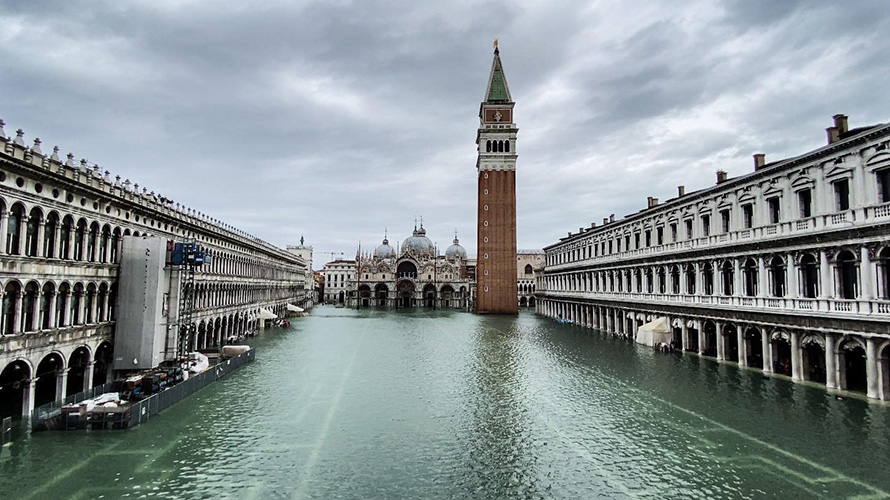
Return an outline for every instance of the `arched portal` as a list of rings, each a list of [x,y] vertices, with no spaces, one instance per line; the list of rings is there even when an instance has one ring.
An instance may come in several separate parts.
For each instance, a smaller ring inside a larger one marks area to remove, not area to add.
[[[760,330],[754,327],[750,327],[745,331],[744,338],[745,343],[744,354],[747,358],[748,367],[759,368],[763,369],[763,347],[762,338]]]
[[[7,417],[17,418],[23,414],[25,389],[27,389],[31,375],[31,371],[29,366],[24,360],[17,360],[7,365],[0,374],[0,419]]]
[[[436,308],[437,291],[435,286],[431,284],[427,284],[423,290],[424,306],[427,308]]]
[[[792,359],[790,341],[790,335],[783,331],[776,331],[771,335],[770,340],[772,347],[773,359],[771,360],[774,373],[790,376],[793,372]]]
[[[735,326],[731,324],[726,324],[723,328],[723,336],[725,349],[724,356],[727,361],[739,362],[739,348],[737,331]]]
[[[59,375],[65,370],[65,360],[57,353],[53,352],[45,356],[37,366],[35,377],[36,378],[35,389],[35,407],[36,407],[61,399],[61,395],[57,393]]]
[[[801,356],[803,372],[803,379],[824,384],[826,380],[825,357],[824,341],[821,336],[815,335],[807,335],[801,341]]]
[[[72,395],[85,390],[85,380],[90,361],[90,354],[89,349],[85,346],[81,346],[74,350],[69,358],[67,379],[65,396]]]
[[[847,339],[839,345],[840,389],[859,392],[866,392],[867,386],[866,361],[866,353],[863,343],[855,339]]]
[[[110,342],[103,342],[98,347],[95,354],[95,361],[93,367],[93,387],[106,383],[111,365],[113,356],[113,350]]]
[[[378,283],[375,287],[375,291],[374,295],[376,299],[376,305],[379,307],[383,307],[387,306],[387,299],[389,290],[386,284],[382,283]]]
[[[712,321],[707,321],[703,326],[705,337],[705,344],[702,350],[702,354],[707,356],[716,357],[717,351],[717,343],[716,326]]]
[[[397,288],[398,292],[398,307],[403,308],[409,308],[414,306],[415,285],[413,281],[407,280],[399,281]]]
[[[455,305],[454,299],[455,293],[453,287],[450,285],[444,285],[441,289],[441,299],[443,307],[450,308]]]
[[[362,307],[366,307],[370,306],[371,298],[371,290],[369,285],[365,284],[359,286],[358,291],[359,299]]]

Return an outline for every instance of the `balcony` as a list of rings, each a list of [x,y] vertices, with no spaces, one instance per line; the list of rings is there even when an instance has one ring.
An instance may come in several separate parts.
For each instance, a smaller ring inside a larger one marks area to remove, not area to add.
[[[750,241],[817,233],[821,231],[833,230],[851,226],[885,222],[879,219],[890,218],[890,203],[880,205],[815,216],[801,219],[714,235],[689,239],[683,241],[636,249],[564,263],[545,266],[548,272],[572,269],[581,265],[607,264],[627,259],[704,248],[712,248],[716,252],[723,248]]]
[[[642,303],[680,302],[684,304],[698,304],[727,309],[782,311],[791,311],[833,313],[846,316],[857,315],[885,317],[890,316],[890,300],[870,300],[827,298],[750,297],[743,296],[669,294],[618,292],[588,292],[542,291],[544,297],[575,299],[596,299]]]

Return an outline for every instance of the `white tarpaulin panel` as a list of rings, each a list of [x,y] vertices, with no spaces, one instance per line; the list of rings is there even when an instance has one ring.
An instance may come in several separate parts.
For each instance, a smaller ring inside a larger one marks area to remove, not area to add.
[[[636,342],[652,347],[659,343],[669,344],[672,339],[672,330],[666,317],[660,317],[640,327],[636,334]]]
[[[261,308],[259,312],[259,319],[263,320],[270,319],[275,319],[278,317],[275,313],[270,310],[263,308]]]
[[[288,311],[295,312],[304,312],[304,309],[295,305],[291,304],[287,304],[286,306]]]

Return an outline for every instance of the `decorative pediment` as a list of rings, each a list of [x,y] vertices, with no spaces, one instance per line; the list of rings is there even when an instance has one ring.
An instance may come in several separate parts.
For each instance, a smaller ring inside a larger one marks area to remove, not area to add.
[[[801,175],[793,180],[791,185],[794,190],[799,190],[808,188],[812,188],[815,184],[813,180],[807,176]]]
[[[853,171],[851,168],[844,167],[843,164],[833,164],[828,167],[825,175],[826,179],[834,179],[848,177],[846,178],[852,177]]]
[[[885,151],[881,151],[872,156],[865,162],[866,168],[871,169],[878,169],[884,167],[890,167],[890,152]]]
[[[755,202],[755,198],[750,192],[746,192],[740,196],[738,200],[740,204],[746,204],[753,203]]]
[[[762,193],[765,198],[769,198],[777,196],[781,196],[783,194],[783,190],[775,185],[776,184],[772,184],[766,188]]]
[[[733,208],[732,207],[732,205],[728,200],[724,199],[722,200],[721,200],[717,207],[717,211],[721,211]]]

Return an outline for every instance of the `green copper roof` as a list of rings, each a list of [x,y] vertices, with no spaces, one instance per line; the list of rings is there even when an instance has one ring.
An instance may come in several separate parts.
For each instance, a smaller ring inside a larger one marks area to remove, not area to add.
[[[505,101],[509,102],[511,98],[506,80],[501,63],[498,50],[496,48],[490,76],[488,88],[486,96],[486,101],[490,102]]]
[[[502,70],[500,64],[496,64],[492,77],[487,99],[489,101],[505,101],[509,99],[506,88],[504,75]]]

